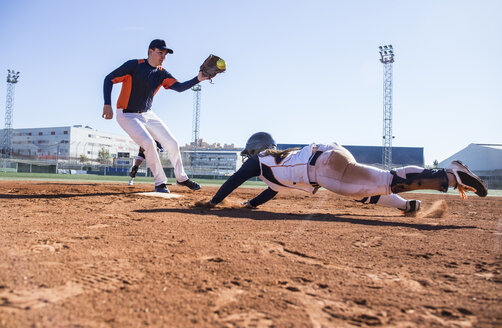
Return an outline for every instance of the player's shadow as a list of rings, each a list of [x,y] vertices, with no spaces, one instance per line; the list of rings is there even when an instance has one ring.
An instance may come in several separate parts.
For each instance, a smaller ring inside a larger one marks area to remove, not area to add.
[[[0,194],[0,199],[57,199],[62,198],[83,197],[102,196],[125,195],[130,194],[134,194],[137,192],[105,192],[101,193],[68,193],[46,194]]]
[[[334,222],[346,223],[369,226],[378,226],[401,227],[409,228],[418,230],[429,231],[456,229],[474,229],[478,227],[474,226],[440,225],[390,221],[363,218],[368,215],[318,213],[306,214],[276,213],[259,210],[237,209],[210,209],[193,207],[195,208],[171,208],[134,210],[134,212],[143,213],[180,213],[200,215],[215,215],[224,218],[249,219],[263,221],[275,221],[280,220],[303,221]]]
[[[82,191],[81,193],[67,193],[63,192],[51,194],[46,194],[42,193],[36,194],[26,194],[24,190],[21,190],[17,192],[5,194],[0,194],[0,199],[54,199],[63,198],[82,197],[105,196],[136,194],[143,191],[136,189],[130,189],[130,188],[122,190],[122,187],[118,187],[116,191],[96,192],[86,192]],[[79,183],[77,184],[69,182],[44,182],[42,183],[34,183],[29,186],[34,186],[32,191],[38,191],[37,186],[43,186],[50,185],[68,187],[96,187],[101,184],[95,183]]]

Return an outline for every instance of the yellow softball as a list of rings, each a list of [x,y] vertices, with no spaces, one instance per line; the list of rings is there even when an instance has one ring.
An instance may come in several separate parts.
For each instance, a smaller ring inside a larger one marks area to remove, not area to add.
[[[219,59],[216,64],[217,68],[221,70],[225,70],[226,68],[226,64],[224,60],[223,59]]]

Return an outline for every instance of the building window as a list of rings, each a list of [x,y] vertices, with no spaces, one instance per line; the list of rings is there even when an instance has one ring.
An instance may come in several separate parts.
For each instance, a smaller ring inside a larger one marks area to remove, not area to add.
[[[66,131],[62,132],[66,135],[68,134],[68,131]]]
[[[43,135],[43,132],[39,132],[38,135],[41,136]]]
[[[55,131],[51,131],[51,135],[55,135]]]
[[[29,131],[28,136],[31,136],[33,134],[30,132]]]

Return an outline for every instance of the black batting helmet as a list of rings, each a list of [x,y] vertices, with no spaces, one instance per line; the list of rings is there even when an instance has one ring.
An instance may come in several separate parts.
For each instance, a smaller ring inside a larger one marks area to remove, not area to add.
[[[271,148],[276,148],[276,143],[272,136],[268,133],[264,132],[257,132],[251,136],[248,140],[244,149],[241,153],[241,157],[242,156],[250,157],[259,153],[264,150]]]

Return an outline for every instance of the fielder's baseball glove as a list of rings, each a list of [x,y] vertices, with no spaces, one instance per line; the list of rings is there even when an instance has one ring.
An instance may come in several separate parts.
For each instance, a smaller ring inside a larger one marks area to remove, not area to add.
[[[208,77],[210,80],[219,73],[223,73],[226,69],[226,65],[224,60],[217,56],[211,54],[203,63],[200,67],[200,72],[201,72],[203,76]]]

